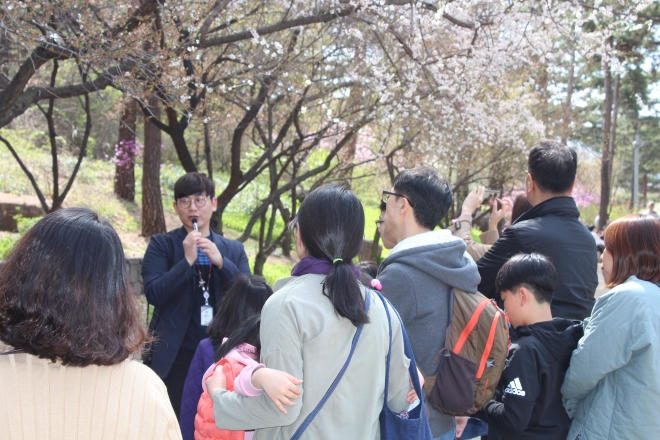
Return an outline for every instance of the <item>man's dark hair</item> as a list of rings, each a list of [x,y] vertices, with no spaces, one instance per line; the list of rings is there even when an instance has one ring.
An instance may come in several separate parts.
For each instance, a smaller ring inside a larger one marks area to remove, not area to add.
[[[576,178],[577,164],[577,154],[575,150],[558,142],[547,140],[541,140],[531,149],[528,159],[528,171],[531,175],[538,186],[542,191],[554,194],[562,194],[568,192],[571,188]]]
[[[184,175],[177,180],[174,186],[174,199],[177,200],[181,198],[196,194],[203,193],[212,198],[215,197],[215,187],[214,182],[203,173],[191,172]]]
[[[404,171],[397,176],[393,184],[394,192],[405,196],[413,209],[414,217],[418,224],[429,229],[433,229],[447,213],[452,204],[453,198],[451,189],[447,181],[434,169],[427,167],[415,167],[415,168]]]
[[[107,221],[99,219],[96,213],[86,208],[66,208],[49,214],[35,224],[20,240],[0,268],[0,339],[15,349],[62,364],[82,367],[93,365],[105,366],[118,364],[133,355],[139,355],[143,343],[148,340],[146,329],[140,318],[137,300],[129,282],[122,245],[117,233]]]
[[[510,258],[502,267],[499,271],[496,278],[496,287],[498,294],[504,291],[509,291],[514,293],[521,287],[525,287],[531,291],[536,299],[540,303],[551,303],[558,281],[558,275],[556,270],[549,258],[543,255],[536,253],[527,254],[519,253]]]

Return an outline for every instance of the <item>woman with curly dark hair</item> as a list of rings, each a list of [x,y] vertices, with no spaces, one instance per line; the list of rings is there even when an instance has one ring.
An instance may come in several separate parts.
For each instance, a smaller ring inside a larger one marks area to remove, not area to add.
[[[89,209],[71,208],[57,211],[46,216],[22,237],[0,269],[0,340],[14,349],[0,354],[0,425],[8,438],[50,438],[177,439],[181,437],[175,416],[162,381],[148,368],[136,360],[148,335],[139,317],[137,301],[128,281],[121,241],[113,228]]]

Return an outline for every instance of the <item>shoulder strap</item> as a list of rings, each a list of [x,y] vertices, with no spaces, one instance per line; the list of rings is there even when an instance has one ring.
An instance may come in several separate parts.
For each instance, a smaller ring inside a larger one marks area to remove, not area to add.
[[[448,309],[449,313],[448,316],[447,327],[445,335],[445,343],[444,348],[448,348],[451,343],[451,334],[453,315],[454,302],[454,298],[455,292],[453,287],[450,288],[449,303]]]
[[[412,348],[402,321],[396,309],[392,306],[392,309],[399,320],[402,333],[404,349],[404,354],[410,359],[409,370],[409,374],[415,390],[419,398],[423,399],[422,391],[417,370],[417,367]],[[386,367],[384,404],[386,405],[388,401],[389,373],[391,353],[392,335],[392,330],[390,314],[388,306],[389,302],[380,292],[374,291],[379,297],[383,303],[388,320],[390,338]]]
[[[350,351],[348,357],[340,371],[327,391],[315,408],[306,418],[301,425],[296,431],[291,438],[291,440],[297,440],[311,423],[315,417],[329,398],[339,383],[345,372],[349,364],[354,352],[364,326],[362,323],[357,329],[353,339]],[[370,290],[366,290],[365,301],[366,312],[369,313],[369,305],[371,297]]]
[[[6,351],[0,354],[1,355],[6,355],[21,354],[25,353],[25,351],[21,349],[14,349],[12,350]]]

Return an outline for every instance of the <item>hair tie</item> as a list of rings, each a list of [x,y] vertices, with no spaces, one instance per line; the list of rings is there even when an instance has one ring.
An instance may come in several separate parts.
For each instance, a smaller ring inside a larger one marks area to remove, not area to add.
[[[343,259],[341,258],[337,258],[333,260],[333,264],[336,264],[338,262],[343,262]]]

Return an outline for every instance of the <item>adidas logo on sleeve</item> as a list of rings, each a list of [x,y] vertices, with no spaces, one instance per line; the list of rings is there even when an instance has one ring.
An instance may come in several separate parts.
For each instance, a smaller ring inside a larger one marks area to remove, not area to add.
[[[525,392],[522,387],[519,378],[515,378],[515,379],[511,381],[507,387],[506,387],[504,392],[510,394],[521,396],[525,396]]]

